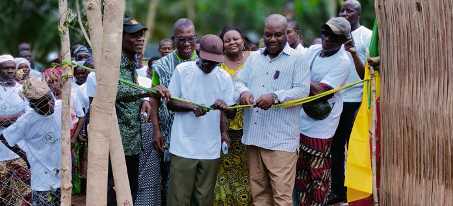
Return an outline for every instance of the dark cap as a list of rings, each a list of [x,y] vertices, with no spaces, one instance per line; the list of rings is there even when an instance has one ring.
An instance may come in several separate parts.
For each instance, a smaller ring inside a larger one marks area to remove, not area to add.
[[[204,36],[200,39],[199,58],[200,56],[200,58],[216,62],[222,62],[224,61],[223,50],[223,43],[221,39],[217,36],[215,35],[209,34]]]
[[[331,19],[322,26],[326,26],[330,27],[333,32],[334,33],[338,35],[344,35],[345,37],[349,37],[351,32],[351,26],[349,22],[345,18],[341,17],[336,17]]]
[[[146,28],[141,25],[135,20],[132,18],[128,17],[123,19],[123,32],[128,33],[133,33],[143,29],[146,30],[148,29]]]

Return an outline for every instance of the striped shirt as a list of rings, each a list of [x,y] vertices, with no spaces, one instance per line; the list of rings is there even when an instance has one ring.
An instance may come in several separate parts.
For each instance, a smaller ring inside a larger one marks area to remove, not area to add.
[[[310,76],[309,67],[305,59],[302,54],[296,51],[287,44],[278,56],[271,60],[265,53],[265,48],[253,53],[247,60],[234,81],[235,92],[234,93],[234,100],[238,100],[242,92],[248,91],[253,95],[254,100],[258,99],[261,95],[274,93],[281,103],[293,100],[307,97],[309,95],[310,83]],[[299,131],[300,123],[299,116],[301,105],[287,108],[271,108],[266,111],[259,108],[245,108],[243,125],[244,133],[242,141],[245,145],[252,145],[266,149],[290,152],[294,152],[298,149],[299,141]]]

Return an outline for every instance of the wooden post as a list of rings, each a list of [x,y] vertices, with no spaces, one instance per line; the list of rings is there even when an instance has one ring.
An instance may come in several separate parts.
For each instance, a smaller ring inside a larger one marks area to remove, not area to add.
[[[71,176],[71,156],[70,133],[70,108],[71,86],[72,73],[70,65],[63,68],[62,78],[66,80],[62,82],[62,123],[61,127],[62,131],[61,142],[61,187],[60,185],[61,193],[61,205],[66,206],[71,206],[71,193],[72,189]],[[67,60],[71,59],[70,53],[70,49],[69,32],[67,26],[65,26],[65,22],[67,19],[68,12],[67,7],[67,0],[59,0],[59,24],[61,35],[62,58]]]
[[[80,10],[79,5],[79,0],[76,0],[76,4],[77,16],[78,22],[82,32],[86,40],[90,47],[92,47],[90,39],[88,36],[82,23]]]
[[[87,206],[103,206],[107,205],[107,188],[109,139],[108,138],[113,105],[116,92],[116,90],[111,92],[107,85],[99,85],[103,78],[102,73],[101,61],[103,61],[102,54],[102,40],[103,36],[102,25],[101,0],[85,0],[85,6],[91,39],[93,44],[92,47],[92,52],[98,85],[96,89],[96,97],[90,107],[90,123],[88,127],[89,138],[89,145],[87,179],[87,193],[86,202]],[[109,86],[117,87],[113,84],[117,82],[114,75],[106,78],[112,82]],[[98,98],[106,100],[103,105],[96,100]],[[116,79],[118,76],[118,71],[116,71]]]
[[[110,153],[112,168],[113,175],[115,183],[115,188],[117,201],[117,205],[132,206],[133,203],[129,183],[126,164],[125,158],[119,127],[115,108],[113,108],[113,113],[112,117],[113,117],[111,124],[110,143]]]
[[[370,134],[371,132],[372,152],[372,170],[373,180],[372,178],[373,184],[373,189],[372,187],[373,196],[374,206],[378,206],[378,197],[377,184],[376,173],[377,169],[376,158],[376,133],[375,135],[376,125],[377,121],[376,120],[377,113],[376,102],[376,92],[375,83],[375,79],[374,77],[371,81],[371,91],[372,110],[372,114],[371,129]],[[374,68],[371,66],[369,66],[370,72],[373,76],[374,74]]]

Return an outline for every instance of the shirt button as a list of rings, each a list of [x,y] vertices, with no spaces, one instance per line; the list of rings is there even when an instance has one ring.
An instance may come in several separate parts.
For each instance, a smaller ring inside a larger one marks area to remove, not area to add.
[[[256,121],[254,124],[256,125]]]
[[[269,61],[269,63],[272,63],[272,61]]]
[[[265,73],[268,74],[268,72]]]
[[[262,86],[265,87],[265,85]]]
[[[258,113],[258,109],[256,112]]]

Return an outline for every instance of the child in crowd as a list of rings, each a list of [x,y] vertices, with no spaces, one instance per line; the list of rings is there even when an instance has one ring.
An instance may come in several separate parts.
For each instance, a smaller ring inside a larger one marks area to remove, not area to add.
[[[71,142],[73,166],[73,176],[72,174],[73,189],[72,193],[75,194],[79,193],[81,189],[81,180],[78,174],[79,172],[78,168],[79,164],[79,146],[78,142],[84,142],[86,141],[83,137],[81,132],[84,125],[84,117],[85,115],[83,111],[79,101],[75,93],[71,92],[70,108],[71,114],[70,118],[71,122],[70,135],[71,133]],[[50,68],[44,71],[43,76],[44,80],[46,80],[53,94],[57,100],[62,100],[62,70],[59,66],[55,68]]]
[[[19,155],[23,159],[27,162],[31,171],[31,177],[32,199],[33,205],[47,206],[60,205],[60,199],[61,193],[60,189],[61,151],[61,100],[54,100],[46,82],[36,78],[30,78],[24,82],[23,89],[24,95],[29,102],[29,106],[33,109],[28,109],[15,123],[4,130],[2,135],[0,135],[0,140],[8,147]],[[24,152],[13,149],[19,141],[23,141],[21,148]]]

